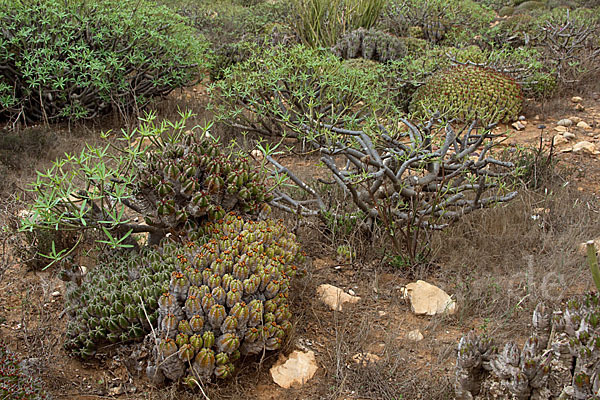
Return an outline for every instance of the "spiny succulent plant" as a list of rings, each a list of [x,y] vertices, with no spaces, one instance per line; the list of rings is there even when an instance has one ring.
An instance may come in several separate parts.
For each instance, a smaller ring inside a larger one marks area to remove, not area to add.
[[[196,227],[206,220],[219,220],[229,211],[234,210],[243,213],[259,212],[264,203],[273,199],[263,183],[264,177],[257,168],[251,166],[248,158],[230,154],[206,132],[194,133],[188,131],[164,141],[159,141],[159,151],[149,151],[144,164],[139,168],[136,198],[142,203],[141,207],[147,224],[159,228],[162,232],[183,230],[187,222]]]
[[[414,94],[409,109],[416,117],[428,115],[434,112],[438,111],[448,119],[458,119],[464,121],[469,121],[477,119],[483,124],[502,122],[506,123],[516,119],[522,107],[523,97],[520,85],[510,77],[494,70],[475,66],[459,65],[439,72],[430,77]]]
[[[538,305],[533,314],[533,333],[520,350],[515,343],[508,342],[500,352],[491,339],[470,333],[461,339],[458,348],[455,386],[457,399],[513,398],[518,399],[545,399],[556,398],[567,400],[600,399],[600,299],[598,294],[590,293],[582,298],[570,300],[564,310],[552,313],[542,304]]]
[[[406,46],[402,39],[375,29],[368,29],[361,28],[352,31],[340,38],[332,50],[335,55],[344,59],[362,58],[376,61],[385,62],[400,59],[406,56],[408,51]]]
[[[66,296],[68,313],[71,319],[67,327],[65,347],[71,354],[85,358],[93,356],[100,345],[108,343],[125,342],[143,338],[149,330],[150,324],[156,322],[158,315],[158,307],[157,298],[168,286],[171,271],[174,267],[169,258],[156,251],[148,250],[141,254],[117,255],[112,254],[102,257],[107,261],[102,261],[81,280],[73,279],[68,282]],[[63,279],[70,274],[66,272],[62,274]]]
[[[23,371],[15,354],[10,351],[4,342],[0,340],[0,399],[42,400],[51,398],[42,390],[40,381]]]
[[[292,327],[288,299],[290,280],[297,272],[296,263],[301,262],[303,257],[293,234],[287,232],[282,223],[270,220],[257,222],[244,220],[231,212],[222,220],[207,223],[190,235],[189,240],[183,247],[170,243],[163,244],[162,250],[165,257],[170,257],[175,267],[171,275],[168,289],[158,297],[159,315],[156,330],[157,337],[152,336],[153,346],[153,358],[146,372],[152,381],[158,383],[166,378],[175,381],[183,378],[185,383],[192,385],[213,378],[227,378],[233,373],[235,361],[242,355],[257,354],[265,350],[278,350]]]

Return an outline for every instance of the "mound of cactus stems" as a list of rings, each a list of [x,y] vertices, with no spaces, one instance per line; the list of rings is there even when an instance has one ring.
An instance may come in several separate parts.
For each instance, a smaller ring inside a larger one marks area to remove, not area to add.
[[[581,298],[569,300],[564,310],[552,313],[542,304],[538,305],[533,314],[533,332],[521,349],[513,342],[508,342],[500,352],[491,339],[471,333],[461,338],[458,349],[455,386],[457,399],[487,399],[491,398],[514,399],[600,399],[600,297],[595,293],[591,293]]]
[[[150,329],[150,325],[158,320],[158,306],[157,299],[168,285],[171,271],[174,267],[169,257],[156,251],[146,251],[140,255],[132,252],[129,256],[119,256],[109,255],[106,262],[101,262],[82,279],[77,266],[70,270],[63,271],[60,277],[68,281],[66,295],[68,315],[71,319],[67,326],[65,348],[73,355],[85,358],[94,356],[98,347],[110,343],[121,343],[143,338]]]
[[[368,29],[361,28],[352,31],[340,38],[332,50],[335,55],[344,59],[362,58],[375,61],[384,62],[401,59],[406,56],[408,50],[402,39],[375,29]]]
[[[458,65],[437,73],[430,77],[414,94],[409,109],[417,117],[431,115],[432,112],[439,112],[449,119],[457,119],[463,121],[478,120],[483,124],[488,124],[500,122],[507,123],[516,119],[522,107],[523,99],[521,87],[513,78],[491,69],[468,65]]]
[[[158,229],[161,233],[186,229],[186,223],[196,226],[207,220],[215,221],[221,219],[227,212],[235,210],[244,213],[258,212],[264,204],[272,199],[263,182],[263,177],[257,168],[250,165],[247,157],[232,157],[226,153],[220,144],[202,135],[187,134],[174,140],[161,143],[161,152],[147,152],[147,157],[144,164],[140,166],[137,178],[138,185],[135,195],[147,224]]]
[[[192,387],[215,377],[224,379],[232,375],[235,361],[242,355],[250,355],[280,348],[292,326],[288,300],[290,280],[298,271],[295,263],[303,261],[294,235],[288,232],[282,223],[271,220],[255,222],[247,221],[234,214],[228,214],[223,220],[203,225],[183,247],[172,244],[163,244],[163,257],[170,258],[175,267],[170,277],[168,288],[158,299],[158,327],[148,336],[153,345],[153,358],[147,369],[148,378],[158,384],[167,379],[177,381],[181,379]]]
[[[0,399],[43,400],[51,398],[42,390],[40,382],[22,369],[15,354],[10,351],[4,342],[0,340]]]

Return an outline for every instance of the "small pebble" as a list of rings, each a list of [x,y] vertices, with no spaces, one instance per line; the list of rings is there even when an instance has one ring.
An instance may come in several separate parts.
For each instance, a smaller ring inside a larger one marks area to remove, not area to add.
[[[51,293],[51,296],[56,297],[60,296],[62,294],[58,291],[55,291]]]

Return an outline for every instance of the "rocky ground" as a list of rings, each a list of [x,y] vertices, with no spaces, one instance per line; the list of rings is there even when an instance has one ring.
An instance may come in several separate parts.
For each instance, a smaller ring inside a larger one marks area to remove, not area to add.
[[[283,351],[245,361],[232,381],[206,387],[204,393],[192,394],[178,387],[153,388],[144,377],[143,364],[147,355],[131,346],[109,345],[97,360],[83,362],[69,357],[62,347],[66,319],[62,313],[65,289],[54,268],[35,272],[13,258],[2,272],[0,283],[0,335],[25,361],[31,374],[38,375],[54,398],[84,400],[111,398],[132,399],[336,399],[440,399],[453,397],[452,383],[458,339],[472,329],[523,340],[528,334],[527,322],[537,302],[538,282],[543,282],[548,259],[556,259],[561,251],[571,258],[555,268],[560,277],[558,301],[573,293],[580,293],[590,287],[581,277],[587,272],[582,257],[576,253],[576,244],[588,238],[595,227],[587,215],[564,220],[566,211],[578,207],[544,199],[544,194],[524,194],[517,204],[492,211],[489,217],[473,216],[463,225],[441,237],[437,266],[423,271],[399,271],[386,264],[381,256],[340,262],[318,225],[308,225],[300,229],[299,238],[312,260],[305,277],[298,281],[293,298],[295,330]],[[591,199],[597,194],[600,177],[600,101],[597,93],[565,100],[556,111],[527,114],[511,126],[497,127],[507,150],[522,146],[553,148],[553,158],[570,172],[556,187],[574,187],[592,216],[597,214],[598,204]],[[470,242],[475,249],[487,237],[496,237],[505,235],[498,246],[482,250],[478,261],[470,260],[464,246]],[[557,233],[540,226],[543,222],[560,232],[563,241],[553,253],[546,248],[545,237],[555,240]],[[531,245],[534,269],[526,270],[521,254],[527,254],[530,235],[539,235]],[[577,218],[586,219],[587,229],[570,233],[564,229]],[[420,289],[434,293],[440,299],[422,303]],[[508,246],[514,246],[514,268],[506,253]],[[381,243],[367,242],[366,247],[380,247]],[[521,233],[510,240],[511,229]],[[480,272],[473,272],[474,265],[481,266]],[[201,93],[192,92],[185,95],[193,97]],[[493,222],[505,217],[503,224]]]

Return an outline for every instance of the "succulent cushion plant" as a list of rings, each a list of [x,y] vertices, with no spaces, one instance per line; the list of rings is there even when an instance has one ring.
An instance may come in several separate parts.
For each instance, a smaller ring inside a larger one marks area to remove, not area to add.
[[[292,327],[288,299],[290,280],[297,272],[296,263],[303,259],[294,235],[288,232],[282,223],[271,220],[263,221],[245,221],[239,216],[231,213],[219,221],[205,224],[191,235],[189,241],[182,247],[169,242],[162,246],[163,255],[170,258],[175,266],[166,291],[159,296],[158,309],[157,337],[153,337],[154,343],[153,361],[149,365],[147,372],[151,380],[155,381],[184,379],[190,385],[215,377],[226,378],[234,371],[234,363],[241,355],[256,354],[265,350],[278,350]]]
[[[484,125],[501,122],[507,123],[517,118],[523,104],[523,96],[520,85],[512,78],[492,69],[466,65],[458,65],[432,75],[413,95],[409,109],[416,117],[429,115],[433,112],[438,112],[447,119],[457,119],[467,122],[477,119]]]

